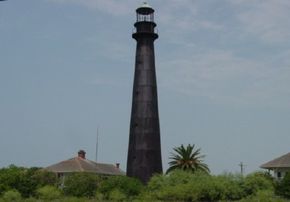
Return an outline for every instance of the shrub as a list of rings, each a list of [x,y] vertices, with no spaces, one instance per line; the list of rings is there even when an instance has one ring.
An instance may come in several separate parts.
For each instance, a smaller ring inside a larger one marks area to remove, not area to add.
[[[2,195],[5,191],[9,190],[9,187],[4,183],[6,182],[1,181],[1,178],[0,180],[0,195]]]
[[[117,189],[112,190],[109,194],[109,200],[112,201],[118,201],[116,202],[124,201],[126,199],[126,195],[124,193]]]
[[[284,197],[290,199],[290,172],[287,172],[283,179],[279,182],[278,183],[276,187],[275,188],[275,192],[279,195]]]
[[[59,181],[57,175],[54,173],[47,171],[40,169],[42,170],[36,170],[32,176],[32,178],[37,184],[39,189],[39,187],[42,187],[48,185],[49,185],[53,186],[58,184]]]
[[[87,198],[75,197],[65,197],[61,199],[61,202],[88,202],[89,200]]]
[[[4,168],[0,169],[0,180],[1,184],[0,186],[1,190],[0,192],[4,192],[8,190],[15,189],[13,190],[19,190],[21,186],[21,182],[23,178],[22,176],[24,171],[24,168],[17,167],[13,165],[11,165],[7,168]]]
[[[215,176],[211,176],[203,172],[198,172],[194,173],[177,170],[170,173],[170,175],[156,175],[152,177],[148,184],[146,193],[156,200],[167,201],[211,201],[228,200],[232,201],[241,199],[245,195],[242,187],[243,179],[242,177],[235,175],[226,174],[226,175]]]
[[[42,187],[37,190],[37,194],[38,198],[46,200],[50,200],[50,201],[55,199],[59,199],[61,197],[61,193],[59,189],[53,186],[47,185],[43,187]]]
[[[8,190],[10,191],[6,191],[3,195],[2,199],[6,202],[16,202],[20,201],[18,202],[22,201],[22,198],[20,193],[16,190]]]
[[[97,191],[95,194],[95,197],[96,201],[104,201],[104,199],[105,199],[103,194],[101,192]]]
[[[242,187],[243,181],[243,177],[240,175],[234,175],[229,173],[225,173],[225,174],[217,176],[212,176],[212,178],[214,178],[215,183],[214,183],[217,188],[216,189],[220,191],[220,197],[221,199],[233,201],[241,199],[245,194],[243,189]]]
[[[134,196],[139,195],[143,188],[143,184],[138,180],[137,179],[124,176],[111,176],[101,182],[100,184],[99,191],[108,197],[111,192],[115,190],[117,190],[121,192],[127,196],[127,197],[132,196]]]
[[[265,190],[261,190],[263,191],[258,191],[255,195],[251,195],[245,198],[244,198],[238,202],[285,202],[287,201],[283,199],[276,196],[275,196],[273,191]]]
[[[246,176],[244,182],[244,188],[246,195],[255,195],[258,191],[265,190],[273,191],[274,190],[274,186],[272,181],[267,177],[266,177],[264,173],[260,172],[256,172]]]
[[[90,197],[94,196],[98,185],[99,178],[96,174],[88,173],[75,173],[65,177],[64,187],[63,190],[66,195],[74,196],[79,197]]]
[[[19,167],[12,165],[11,164],[8,168],[4,168],[0,169],[0,193],[6,191],[10,189],[14,189],[20,192],[23,198],[24,197],[28,197],[35,196],[36,192],[36,189],[41,186],[48,185],[52,185],[56,184],[57,180],[56,175],[52,173],[46,172],[48,171],[43,171],[39,168],[27,168]]]
[[[38,199],[31,197],[30,198],[26,198],[26,199],[22,201],[24,202],[42,202],[44,201],[39,201]]]
[[[153,176],[149,182],[147,187],[147,191],[151,196],[157,200],[166,201],[196,201],[199,199],[201,186],[197,183],[201,181],[210,176],[203,173],[196,172],[195,174],[188,172],[180,170],[175,170],[177,171],[173,171],[168,175],[157,175]]]

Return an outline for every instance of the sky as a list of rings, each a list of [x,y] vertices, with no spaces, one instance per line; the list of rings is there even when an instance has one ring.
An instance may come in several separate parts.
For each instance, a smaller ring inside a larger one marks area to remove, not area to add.
[[[88,159],[95,160],[97,131],[99,135],[98,162],[109,163],[120,163],[121,169],[126,170],[128,144],[136,43],[131,37],[136,16],[135,9],[141,5],[143,1],[129,0],[10,0],[0,2],[0,167],[5,167],[11,164],[30,167],[35,166],[45,167],[63,160],[74,157],[79,149],[85,149]],[[155,20],[159,37],[155,42],[155,50],[162,149],[163,169],[167,170],[170,154],[173,148],[181,145],[194,144],[205,156],[204,160],[214,174],[229,172],[235,173],[240,171],[239,163],[244,162],[246,174],[258,170],[260,165],[284,154],[290,152],[290,87],[290,0],[152,0],[148,2],[155,10]]]

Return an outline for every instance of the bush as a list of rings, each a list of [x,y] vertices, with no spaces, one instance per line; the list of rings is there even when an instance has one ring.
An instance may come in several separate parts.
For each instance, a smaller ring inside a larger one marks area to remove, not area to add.
[[[1,177],[0,179],[0,194],[1,196],[4,192],[9,190],[9,188],[6,184],[5,182],[1,181]]]
[[[217,176],[213,176],[200,172],[194,173],[177,170],[167,175],[156,175],[152,177],[148,184],[146,193],[150,195],[153,199],[164,201],[208,201],[231,200],[229,201],[239,200],[246,195],[243,188],[244,181],[243,177],[239,175],[235,175],[227,174]]]
[[[24,171],[24,168],[17,167],[13,165],[11,165],[7,168],[4,168],[0,169],[0,184],[1,182],[0,188],[2,189],[0,189],[2,193],[4,192],[12,189],[20,191],[19,190],[20,186],[21,187],[22,175]]]
[[[127,197],[139,195],[143,188],[143,184],[138,180],[137,179],[124,176],[111,176],[101,182],[100,184],[99,191],[105,195],[107,198],[113,191],[117,190],[120,192],[121,192],[127,196]]]
[[[266,176],[265,175],[264,173],[260,172],[257,172],[247,175],[244,181],[244,188],[246,195],[255,195],[258,191],[265,190],[274,191],[274,185],[270,178]]]
[[[20,201],[18,202],[22,201],[22,199],[21,195],[18,191],[14,190],[8,190],[10,191],[6,191],[3,195],[2,199],[6,202],[16,202]]]
[[[278,183],[276,187],[275,186],[275,190],[276,194],[277,194],[286,198],[290,199],[290,173],[288,172],[287,172],[283,179],[279,182]]]
[[[119,202],[120,201],[124,201],[126,199],[126,195],[124,193],[117,189],[112,190],[109,194],[109,200],[111,201],[115,201]]]
[[[30,198],[26,198],[26,199],[22,201],[24,202],[42,202],[44,201],[39,201],[38,199],[31,197]]]
[[[104,196],[101,192],[97,191],[95,194],[95,200],[98,201],[104,201],[105,197]]]
[[[21,193],[22,197],[28,198],[27,197],[35,196],[36,192],[36,189],[42,186],[48,185],[52,185],[56,184],[57,180],[57,178],[55,174],[44,171],[39,168],[26,168],[14,166],[15,165],[11,165],[7,168],[4,168],[0,169],[0,194],[5,191],[12,189],[14,189]]]
[[[38,188],[41,187],[48,185],[54,186],[58,184],[59,182],[57,175],[55,173],[44,170],[40,169],[42,170],[36,170],[32,176],[32,178],[37,184]]]
[[[204,182],[210,176],[203,173],[198,172],[194,173],[178,170],[175,171],[173,171],[168,175],[156,175],[152,177],[148,184],[147,189],[147,193],[151,195],[151,197],[157,200],[166,201],[196,201],[200,200],[202,187],[200,182]]]
[[[96,174],[88,173],[75,173],[64,177],[66,178],[65,179],[64,186],[63,190],[66,195],[74,196],[79,197],[92,197],[94,196],[97,189],[99,178]]]
[[[43,187],[42,187],[37,190],[37,194],[38,198],[46,200],[50,200],[50,201],[55,199],[59,199],[61,197],[61,193],[59,189],[53,186],[47,185]]]
[[[60,200],[62,202],[88,202],[90,201],[86,198],[76,197],[65,197]]]
[[[287,201],[274,195],[274,192],[272,191],[266,190],[262,190],[264,191],[258,191],[255,195],[251,195],[247,197],[242,199],[242,200],[239,201],[241,202],[285,202]]]

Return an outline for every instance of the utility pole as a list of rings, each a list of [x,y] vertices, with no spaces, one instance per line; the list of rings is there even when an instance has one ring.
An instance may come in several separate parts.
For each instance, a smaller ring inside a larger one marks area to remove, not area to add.
[[[243,162],[240,162],[239,166],[240,166],[241,175],[243,176],[244,172],[245,164],[244,166]]]

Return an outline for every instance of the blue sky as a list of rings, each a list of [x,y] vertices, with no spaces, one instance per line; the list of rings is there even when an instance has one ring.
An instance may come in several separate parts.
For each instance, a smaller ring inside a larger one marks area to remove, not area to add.
[[[7,166],[12,163],[21,166],[46,166],[74,156],[79,149],[86,149],[88,159],[95,159],[96,132],[99,127],[99,161],[109,163],[121,162],[121,166],[125,171],[127,153],[135,52],[136,43],[131,37],[135,20],[135,9],[143,2],[130,0],[8,0],[0,3],[0,167]],[[213,173],[238,172],[241,160],[245,165],[246,172],[251,172],[259,169],[259,165],[290,151],[289,147],[290,137],[290,42],[290,0],[153,0],[149,2],[155,10],[155,19],[160,37],[155,44],[163,161],[164,169],[168,169],[168,157],[173,147],[190,143],[202,148],[202,153],[206,155],[205,161],[209,166]]]

